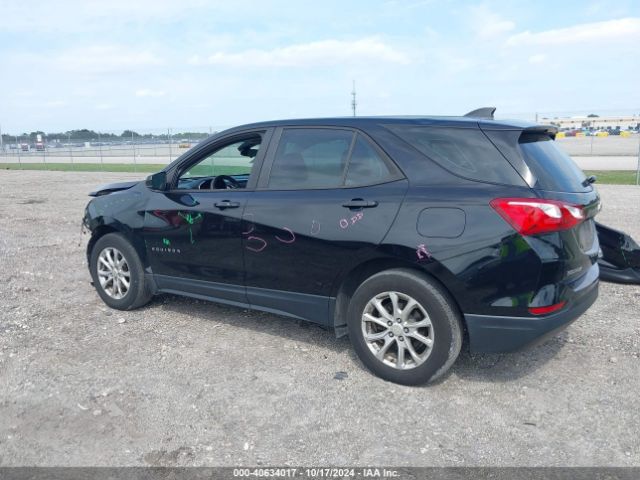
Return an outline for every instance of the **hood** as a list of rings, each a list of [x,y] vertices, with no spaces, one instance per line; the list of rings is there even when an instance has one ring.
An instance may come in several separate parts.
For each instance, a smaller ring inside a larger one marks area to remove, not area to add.
[[[89,196],[96,197],[106,195],[114,192],[128,189],[140,183],[140,181],[128,181],[124,182],[120,182],[105,184],[97,188],[89,193]]]

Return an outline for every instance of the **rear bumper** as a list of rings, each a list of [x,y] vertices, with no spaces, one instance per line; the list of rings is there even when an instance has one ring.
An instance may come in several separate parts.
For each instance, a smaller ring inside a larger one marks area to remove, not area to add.
[[[632,267],[617,269],[601,264],[599,265],[600,271],[600,279],[604,281],[617,283],[630,284],[640,284],[640,268],[630,268]]]
[[[582,291],[580,296],[572,301],[570,307],[557,313],[545,316],[535,317],[515,317],[468,314],[464,315],[469,336],[471,352],[493,353],[513,351],[535,343],[541,342],[565,328],[586,311],[595,301],[598,295],[598,282],[597,280]]]

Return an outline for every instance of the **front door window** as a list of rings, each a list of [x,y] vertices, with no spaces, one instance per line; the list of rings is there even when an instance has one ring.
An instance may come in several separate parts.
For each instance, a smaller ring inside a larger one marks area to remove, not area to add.
[[[180,174],[177,184],[178,189],[222,190],[227,189],[245,188],[249,179],[255,158],[258,153],[261,143],[262,136],[257,135],[224,146],[206,156],[196,163],[189,166]]]

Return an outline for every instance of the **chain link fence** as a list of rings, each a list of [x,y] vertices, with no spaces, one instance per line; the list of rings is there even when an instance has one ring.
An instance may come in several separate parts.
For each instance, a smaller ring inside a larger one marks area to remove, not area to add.
[[[121,164],[132,166],[134,171],[136,166],[163,166],[168,164],[211,135],[227,128],[227,126],[182,129],[170,128],[161,133],[157,131],[141,133],[131,130],[125,130],[121,133],[113,132],[94,132],[85,130],[69,132],[62,134],[47,134],[43,132],[34,132],[29,134],[15,135],[3,134],[0,146],[0,164],[69,164],[70,169],[75,165],[94,165],[98,171],[101,164],[107,166]],[[149,169],[141,167],[141,171]]]
[[[25,168],[45,164],[52,168],[58,166],[62,169],[87,168],[94,170],[113,170],[118,166],[123,166],[122,170],[149,171],[162,168],[212,134],[230,127],[225,125],[204,127],[153,129],[141,131],[128,130],[107,132],[95,132],[87,130],[80,130],[56,134],[40,132],[18,135],[3,134],[0,146],[0,164],[23,164]],[[569,116],[556,113],[536,113],[506,114],[501,118],[517,118],[546,124],[554,123],[562,130],[555,141],[585,170],[610,170],[635,171],[640,184],[640,135],[638,131],[638,124],[634,124],[635,114],[620,117],[618,125],[608,117]]]

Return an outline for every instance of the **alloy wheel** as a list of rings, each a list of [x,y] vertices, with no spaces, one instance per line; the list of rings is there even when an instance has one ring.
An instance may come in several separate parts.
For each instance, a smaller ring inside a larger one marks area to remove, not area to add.
[[[101,251],[98,257],[97,266],[97,273],[100,284],[104,292],[112,298],[119,300],[125,297],[129,290],[131,279],[131,273],[125,257],[118,249],[111,247],[107,247]]]
[[[399,292],[390,291],[378,294],[367,303],[363,311],[361,324],[364,339],[368,347],[378,360],[391,367],[402,370],[412,369],[424,363],[432,352],[434,340],[434,333],[432,324],[428,314],[419,302],[410,296]]]

